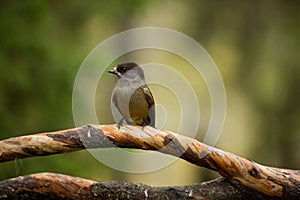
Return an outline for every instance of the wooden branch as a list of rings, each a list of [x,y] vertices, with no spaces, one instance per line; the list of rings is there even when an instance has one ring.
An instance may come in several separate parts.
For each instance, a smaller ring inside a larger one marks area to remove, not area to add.
[[[246,187],[237,181],[227,178],[220,178],[213,181],[197,184],[185,186],[167,187],[154,187],[142,184],[136,184],[122,181],[102,182],[98,182],[60,174],[46,173],[41,173],[14,178],[0,182],[0,199],[75,199],[103,199],[107,200],[112,199],[138,199],[156,200],[163,199],[243,199],[252,200],[262,199],[266,200],[270,199],[274,200],[274,198],[255,191]]]
[[[134,148],[148,150],[157,150],[163,153],[179,157],[196,165],[208,168],[217,171],[224,177],[228,177],[238,181],[247,187],[251,188],[273,197],[296,198],[300,197],[300,170],[293,170],[274,168],[261,165],[238,156],[206,145],[194,139],[179,135],[168,131],[159,130],[146,126],[143,131],[141,127],[133,126],[122,126],[119,131],[115,125],[87,125],[82,127],[66,130],[49,133],[44,133],[7,139],[0,142],[0,162],[10,161],[11,160],[34,156],[43,156],[53,154],[69,152],[80,150],[87,148],[109,148],[117,146],[127,148]]]

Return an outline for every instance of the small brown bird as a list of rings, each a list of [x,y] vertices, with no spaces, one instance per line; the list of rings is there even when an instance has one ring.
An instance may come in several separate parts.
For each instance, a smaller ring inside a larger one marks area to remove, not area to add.
[[[112,95],[112,101],[123,117],[118,123],[118,127],[122,126],[124,118],[127,124],[144,126],[149,125],[155,128],[155,118],[154,99],[151,92],[146,83],[143,70],[137,64],[133,62],[127,62],[116,65],[113,70],[110,70],[107,72],[117,75],[118,81],[115,86]]]

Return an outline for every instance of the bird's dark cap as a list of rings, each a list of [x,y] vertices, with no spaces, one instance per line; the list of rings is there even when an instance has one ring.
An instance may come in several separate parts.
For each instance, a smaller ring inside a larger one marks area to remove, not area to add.
[[[120,77],[122,75],[127,71],[133,68],[138,66],[139,65],[133,62],[124,62],[126,63],[121,63],[116,66],[111,70],[108,70],[108,73],[114,74]]]
[[[120,68],[124,67],[128,69],[131,69],[138,66],[139,65],[133,62],[124,62],[126,63],[121,63],[116,66],[117,69]]]

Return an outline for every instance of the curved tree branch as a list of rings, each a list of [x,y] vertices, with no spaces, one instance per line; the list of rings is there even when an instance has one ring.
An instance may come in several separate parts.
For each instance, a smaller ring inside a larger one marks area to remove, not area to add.
[[[110,148],[115,147],[134,148],[148,150],[156,150],[166,154],[172,155],[183,159],[196,165],[217,171],[224,177],[229,177],[240,182],[247,187],[251,188],[270,196],[279,197],[291,198],[300,196],[300,170],[293,170],[274,168],[261,165],[238,156],[206,145],[194,139],[179,135],[169,131],[158,130],[151,127],[142,128],[135,126],[122,126],[119,131],[115,125],[87,125],[77,128],[48,133],[44,133],[7,139],[0,142],[0,162],[2,162],[34,156],[43,156],[53,154],[69,152],[80,150],[87,148]]]
[[[102,182],[98,182],[60,174],[46,173],[39,173],[41,174],[36,174],[19,177],[0,182],[0,199],[82,199],[103,199],[107,200],[112,199],[131,199],[135,200],[145,199],[149,200],[172,199],[243,199],[252,200],[262,199],[266,200],[270,199],[274,200],[274,198],[255,191],[246,187],[237,181],[227,178],[220,178],[213,181],[184,186],[164,187],[154,187],[142,184],[136,184],[122,181]]]

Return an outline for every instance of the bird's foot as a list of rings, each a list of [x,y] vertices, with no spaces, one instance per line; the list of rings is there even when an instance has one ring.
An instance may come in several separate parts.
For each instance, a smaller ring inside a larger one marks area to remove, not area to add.
[[[119,129],[117,130],[120,130],[120,127],[123,125],[118,123],[117,122],[117,126],[115,126]]]
[[[125,115],[124,118],[123,116],[121,120],[119,120],[119,123],[118,121],[117,125],[118,131],[123,124],[123,120],[125,119]]]
[[[118,130],[120,130],[120,128],[123,124],[123,121],[122,120],[118,122],[117,125]]]
[[[142,130],[144,130],[144,127],[148,125],[144,122],[142,125]]]

